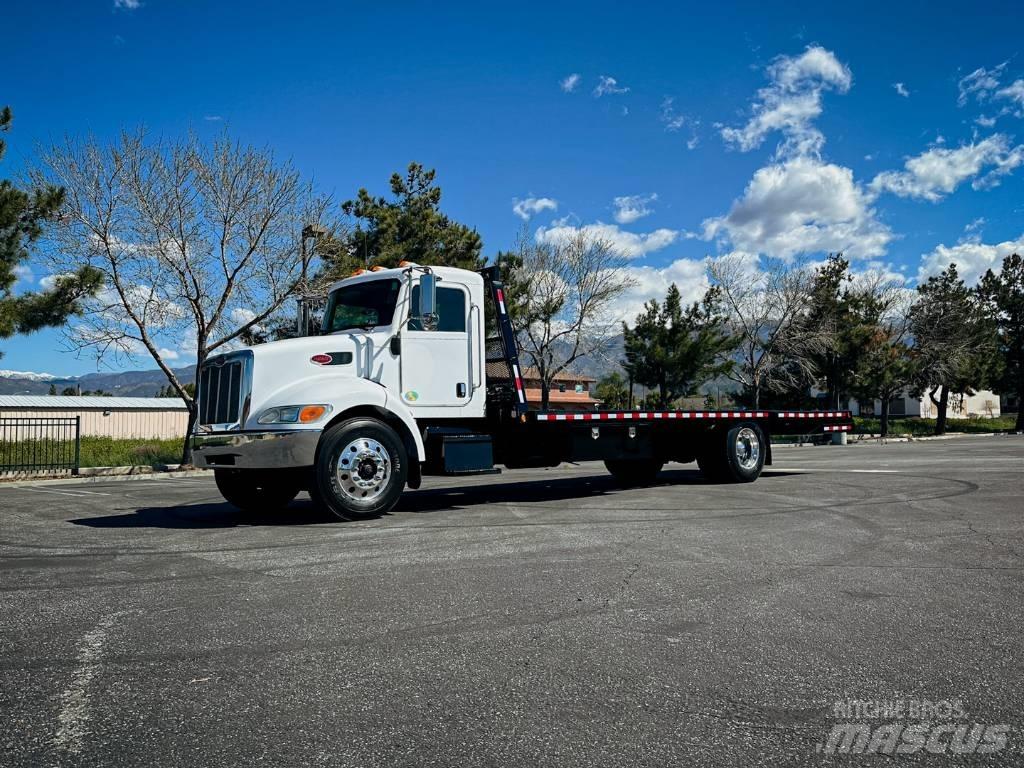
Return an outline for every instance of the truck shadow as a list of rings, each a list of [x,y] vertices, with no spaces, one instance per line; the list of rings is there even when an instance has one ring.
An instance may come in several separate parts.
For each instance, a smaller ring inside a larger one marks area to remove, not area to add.
[[[643,492],[643,489],[624,489],[609,475],[598,474],[590,476],[556,477],[525,481],[490,482],[481,479],[467,480],[467,484],[407,491],[395,507],[395,512],[421,514],[463,509],[498,503],[544,505],[563,501],[592,499],[610,494]],[[301,495],[285,509],[258,513],[240,511],[228,504],[207,502],[176,505],[144,507],[130,513],[74,519],[71,524],[96,528],[123,528],[142,527],[174,529],[189,529],[267,526],[302,526],[339,523],[338,519],[315,508],[305,494]],[[695,469],[664,470],[656,482],[648,488],[712,485]],[[763,479],[792,473],[772,472]]]

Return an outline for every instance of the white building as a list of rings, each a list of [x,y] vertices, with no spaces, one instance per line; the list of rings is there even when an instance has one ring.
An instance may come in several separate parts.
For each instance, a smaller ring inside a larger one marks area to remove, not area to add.
[[[951,394],[947,414],[947,418],[967,418],[976,417],[993,418],[1001,415],[999,396],[988,390],[980,390],[972,395]],[[902,395],[895,397],[890,403],[889,416],[899,416],[933,418],[937,417],[937,409],[926,392],[921,398],[914,397],[906,390]],[[850,400],[849,408],[854,416],[877,416],[881,414],[881,401],[877,400],[872,403]],[[935,394],[939,396],[941,390]]]
[[[43,419],[49,417],[80,418],[81,436],[103,436],[115,438],[155,438],[166,439],[183,437],[187,431],[188,411],[185,402],[177,398],[113,397],[91,396],[45,396],[0,395],[0,419]],[[21,437],[20,430],[16,435],[13,421],[8,423],[5,433],[10,440]]]

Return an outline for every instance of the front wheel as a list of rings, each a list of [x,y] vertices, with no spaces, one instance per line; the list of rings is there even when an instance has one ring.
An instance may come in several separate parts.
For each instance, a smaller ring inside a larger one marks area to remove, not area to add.
[[[217,469],[214,473],[216,485],[224,499],[241,510],[249,512],[268,512],[277,511],[287,506],[298,494],[299,486],[295,479],[278,472],[259,470]]]
[[[407,476],[406,453],[399,435],[386,423],[370,418],[356,418],[338,424],[325,431],[321,439],[315,471],[315,491],[311,490],[311,497],[342,520],[366,519],[379,516],[392,508],[404,490]]]
[[[757,424],[752,422],[743,422],[721,431],[709,433],[706,447],[697,458],[699,467],[706,478],[715,482],[734,483],[752,482],[758,478],[764,466],[767,441],[763,432]]]
[[[653,483],[664,466],[664,462],[656,459],[641,459],[639,460],[606,460],[605,465],[608,470],[621,485],[627,487],[649,485]]]

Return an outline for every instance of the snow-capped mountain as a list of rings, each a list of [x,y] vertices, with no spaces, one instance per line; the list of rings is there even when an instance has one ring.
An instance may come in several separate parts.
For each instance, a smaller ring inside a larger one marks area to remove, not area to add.
[[[78,377],[66,376],[59,376],[48,373],[41,373],[26,371],[0,370],[0,378],[34,381],[43,381],[48,382],[57,380],[68,381],[76,379]]]

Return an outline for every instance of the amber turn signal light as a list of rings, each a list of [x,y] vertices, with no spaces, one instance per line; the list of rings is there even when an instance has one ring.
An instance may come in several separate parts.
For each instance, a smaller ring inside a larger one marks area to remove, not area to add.
[[[326,413],[326,407],[321,405],[311,405],[301,408],[299,415],[299,423],[309,423],[314,422],[321,418]]]

